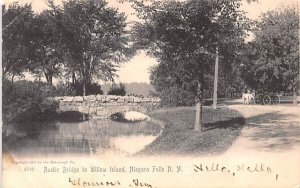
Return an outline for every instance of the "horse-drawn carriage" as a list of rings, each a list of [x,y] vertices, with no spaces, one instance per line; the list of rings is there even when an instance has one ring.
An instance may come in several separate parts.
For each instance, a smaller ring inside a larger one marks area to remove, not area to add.
[[[269,105],[272,104],[280,104],[280,95],[276,93],[268,93],[261,91],[263,90],[258,90],[257,95],[256,93],[254,103],[257,104]]]
[[[256,104],[268,105],[273,104],[280,104],[280,99],[281,95],[277,94],[278,93],[265,92],[262,90],[258,90],[255,92],[245,93],[243,94],[243,98],[244,104],[251,104],[249,103]]]

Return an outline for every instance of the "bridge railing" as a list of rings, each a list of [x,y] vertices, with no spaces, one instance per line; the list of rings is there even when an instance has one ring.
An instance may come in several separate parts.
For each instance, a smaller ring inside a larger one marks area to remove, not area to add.
[[[51,98],[57,101],[74,102],[93,101],[98,101],[104,103],[114,103],[112,102],[121,103],[159,103],[161,99],[157,98],[153,98],[147,97],[143,98],[131,96],[124,96],[106,95],[90,95],[88,96],[67,96],[55,97]]]

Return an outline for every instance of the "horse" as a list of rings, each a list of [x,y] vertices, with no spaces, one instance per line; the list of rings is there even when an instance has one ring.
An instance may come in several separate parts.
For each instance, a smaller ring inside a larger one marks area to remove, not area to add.
[[[251,100],[253,102],[255,99],[255,93],[243,93],[242,98],[243,100],[243,104],[250,104]]]

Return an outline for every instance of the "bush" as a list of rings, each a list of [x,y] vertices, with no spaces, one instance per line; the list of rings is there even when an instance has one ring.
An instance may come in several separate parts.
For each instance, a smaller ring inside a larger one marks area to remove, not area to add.
[[[101,86],[96,83],[90,83],[86,85],[86,95],[92,95],[103,94],[103,92],[101,88]],[[72,83],[71,82],[70,87],[73,91],[76,97],[77,96],[82,96],[83,94],[83,83],[79,82],[75,82],[77,83]]]
[[[47,91],[49,96],[82,96],[83,94],[83,84],[78,82],[76,83],[66,83],[68,84],[62,83],[59,84],[55,87],[46,85],[44,88],[45,91]],[[103,94],[103,92],[101,88],[101,86],[96,83],[91,83],[93,84],[87,84],[86,96],[87,95],[92,95]]]
[[[72,84],[67,84],[61,83],[63,84],[58,84],[56,87],[55,97],[56,96],[75,96],[76,94],[76,93],[72,86],[70,85]]]
[[[108,90],[108,95],[112,95],[125,96],[126,94],[125,85],[121,83],[118,85],[113,85],[111,86],[109,92]]]
[[[189,91],[180,89],[181,88],[173,87],[167,87],[162,91],[161,91],[158,93],[159,97],[161,100],[161,102],[160,102],[162,106],[191,106],[195,104],[195,98],[193,93]]]
[[[14,83],[4,79],[2,88],[3,92],[2,98],[3,104],[2,108],[3,114],[3,122],[12,122],[12,121],[16,122],[21,121],[40,120],[46,117],[50,113],[54,113],[58,107],[58,103],[47,98],[52,96],[54,90],[52,86],[47,86],[42,83],[27,81],[18,81]]]

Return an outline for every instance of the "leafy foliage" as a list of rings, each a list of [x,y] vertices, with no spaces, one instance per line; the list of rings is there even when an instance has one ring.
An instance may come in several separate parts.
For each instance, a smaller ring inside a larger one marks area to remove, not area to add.
[[[107,94],[109,95],[113,95],[124,96],[126,95],[126,92],[125,85],[121,83],[119,85],[115,85],[115,84],[111,86],[111,87]]]
[[[48,88],[48,86],[40,83],[36,83],[28,81],[18,81],[13,83],[5,79],[3,81],[2,92],[3,90],[2,99],[3,122],[18,121],[26,121],[42,119],[46,117],[47,113],[51,113],[55,112],[55,111],[58,106],[59,105],[55,102],[46,98],[51,96],[51,89]]]
[[[2,12],[3,22],[2,28],[3,30],[3,76],[12,75],[12,81],[15,74],[18,75],[28,69],[39,76],[44,75],[49,85],[52,85],[52,76],[60,76],[71,75],[74,77],[73,85],[76,81],[83,83],[82,87],[84,96],[89,84],[99,79],[112,82],[119,64],[127,60],[134,54],[134,50],[129,46],[129,33],[127,28],[126,18],[124,13],[119,13],[118,9],[108,7],[106,0],[69,0],[63,2],[63,6],[56,6],[53,1],[49,1],[50,10],[46,10],[37,15],[33,14],[30,5],[21,6],[16,3],[11,5]]]
[[[96,83],[90,83],[86,85],[86,95],[92,95],[103,94],[103,92],[101,88],[101,86]],[[77,82],[76,83],[72,83],[67,86],[67,88],[71,88],[71,89],[73,92],[75,96],[82,96],[83,94],[83,89],[82,91],[83,83]]]
[[[61,83],[57,85],[56,88],[55,92],[55,96],[75,96],[75,92],[73,88],[72,88],[70,84]]]
[[[194,98],[194,94],[192,92],[179,88],[175,86],[176,87],[168,87],[163,90],[162,89],[160,93],[159,91],[159,97],[161,100],[161,105],[166,106],[192,106],[195,102]]]
[[[249,28],[243,12],[238,10],[240,6],[240,1],[220,1],[217,3],[213,1],[202,1],[190,0],[185,2],[175,1],[155,1],[149,5],[136,1],[134,5],[139,17],[143,22],[135,24],[134,33],[136,36],[136,45],[143,49],[147,49],[149,54],[157,58],[160,64],[152,70],[151,81],[157,91],[161,93],[161,96],[168,96],[164,92],[184,90],[190,100],[195,100],[203,101],[203,89],[207,88],[210,84],[207,78],[213,74],[213,64],[216,53],[216,48],[219,48],[219,53],[222,58],[224,73],[231,69],[232,64],[238,55],[237,50],[243,43],[244,31]],[[183,97],[180,101],[185,100]]]
[[[61,74],[61,68],[63,65],[64,49],[64,45],[62,42],[61,36],[59,28],[59,25],[56,24],[55,16],[53,15],[53,11],[49,10],[45,10],[39,14],[34,17],[33,22],[33,32],[35,33],[33,41],[34,45],[34,55],[30,57],[32,62],[28,68],[34,73],[40,75],[45,75],[46,80],[48,85],[52,85],[52,77],[57,76]]]
[[[2,14],[2,32],[3,38],[2,36],[3,41],[2,56],[2,77],[10,75],[13,81],[14,75],[20,75],[23,71],[26,66],[30,63],[30,58],[33,50],[32,39],[33,38],[32,27],[33,14],[31,5],[25,4],[23,7],[16,3],[12,3],[8,8],[4,7]]]
[[[241,68],[243,77],[248,85],[255,89],[262,89],[273,92],[286,91],[290,91],[296,88],[299,59],[299,42],[298,38],[299,34],[299,19],[297,11],[293,8],[289,8],[280,12],[278,11],[271,11],[264,14],[261,21],[257,25],[257,30],[255,33],[255,41],[247,46],[245,51],[246,55]]]
[[[86,85],[92,82],[93,79],[111,80],[112,81],[119,63],[125,61],[131,53],[128,42],[129,40],[126,29],[126,18],[123,13],[119,13],[117,9],[114,9],[107,6],[107,2],[103,0],[70,0],[64,2],[62,8],[52,5],[55,12],[57,25],[59,23],[63,42],[65,44],[67,57],[65,59],[68,68],[79,76],[80,80],[83,84],[83,95],[86,95]]]

